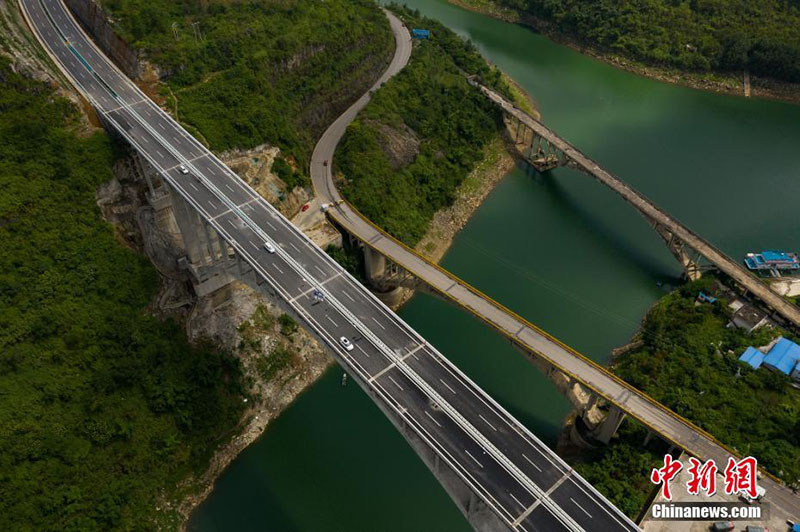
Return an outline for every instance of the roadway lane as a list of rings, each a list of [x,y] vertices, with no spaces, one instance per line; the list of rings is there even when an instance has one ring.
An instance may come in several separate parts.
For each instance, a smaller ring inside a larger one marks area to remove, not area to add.
[[[49,52],[114,129],[124,136],[164,177],[171,187],[182,196],[258,275],[295,309],[307,326],[327,343],[342,364],[371,395],[393,412],[440,456],[513,530],[638,530],[593,489],[572,482],[574,475],[562,461],[353,278],[161,110],[152,103],[103,56],[85,36],[59,0],[21,0],[21,5]],[[340,337],[350,338],[355,347],[351,352],[340,347]],[[311,297],[314,289],[324,292],[324,302]],[[183,163],[192,173],[183,176],[176,167]],[[265,241],[278,248],[273,254],[265,249]],[[588,519],[584,507],[594,512]],[[569,496],[560,495],[568,488]]]

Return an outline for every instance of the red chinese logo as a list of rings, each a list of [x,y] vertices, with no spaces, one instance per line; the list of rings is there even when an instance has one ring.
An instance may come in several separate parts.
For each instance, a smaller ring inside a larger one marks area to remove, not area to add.
[[[664,467],[652,470],[650,479],[653,484],[662,484],[662,494],[665,499],[671,500],[672,496],[669,484],[672,479],[679,473],[683,466],[679,461],[675,461],[670,454],[666,454],[664,457]]]
[[[757,487],[757,462],[755,458],[751,457],[743,458],[737,462],[733,457],[730,457],[727,465],[724,471],[725,494],[733,494],[744,493],[754,499],[758,496]]]
[[[692,495],[699,495],[701,490],[705,492],[709,497],[716,493],[716,476],[718,469],[713,459],[703,463],[697,459],[692,457],[689,458],[690,466],[688,470],[691,479],[686,483],[688,493]]]
[[[757,471],[757,460],[752,457],[747,457],[740,460],[730,457],[723,473],[724,487],[724,492],[729,495],[743,494],[752,499],[758,499]],[[687,471],[689,478],[686,484],[688,494],[713,496],[717,491],[717,475],[719,470],[713,459],[704,462],[690,456]],[[670,487],[670,483],[683,468],[683,464],[679,461],[673,459],[668,453],[664,458],[664,466],[651,471],[650,481],[654,484],[662,484],[662,496],[667,500],[672,500],[672,493]]]

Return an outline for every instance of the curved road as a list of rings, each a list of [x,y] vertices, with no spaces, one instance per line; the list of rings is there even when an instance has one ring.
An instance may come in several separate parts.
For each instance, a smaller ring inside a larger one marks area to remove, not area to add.
[[[315,198],[312,204],[313,210],[319,212],[320,203],[336,202],[342,199],[333,183],[331,172],[331,165],[336,147],[350,124],[371,99],[371,93],[392,77],[401,71],[407,64],[411,55],[412,43],[410,34],[405,26],[393,13],[384,9],[390,23],[391,28],[395,38],[395,53],[387,69],[367,93],[366,93],[333,122],[323,134],[313,150],[310,166],[310,174],[315,192]]]
[[[331,169],[334,152],[347,127],[367,104],[371,96],[368,92],[334,122],[322,136],[313,153],[310,172],[316,195],[313,211],[318,214],[320,203],[339,203],[326,211],[330,218],[364,243],[406,270],[442,295],[470,312],[496,329],[513,343],[551,364],[620,408],[668,441],[703,460],[714,459],[717,464],[726,464],[729,457],[738,455],[714,437],[617,377],[606,369],[576,351],[441,267],[431,262],[383,231],[341,198],[333,182]],[[765,488],[773,511],[800,522],[800,499],[785,486],[772,478],[766,477],[759,481]],[[387,11],[397,46],[395,55],[388,70],[375,84],[374,89],[401,70],[408,62],[412,46],[409,32],[393,14]]]

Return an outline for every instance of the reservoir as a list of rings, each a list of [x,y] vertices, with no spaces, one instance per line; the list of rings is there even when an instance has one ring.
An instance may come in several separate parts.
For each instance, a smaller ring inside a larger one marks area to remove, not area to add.
[[[455,8],[442,0],[407,0],[408,4],[472,40],[489,60],[501,67],[537,101],[545,124],[737,260],[750,250],[773,249],[800,249],[798,216],[800,200],[800,106],[714,94],[656,82],[617,69],[556,44],[527,29]],[[442,265],[589,357],[607,363],[611,349],[628,341],[647,309],[669,287],[679,283],[680,269],[656,233],[635,210],[590,178],[565,168],[540,176],[520,166],[499,184],[456,239]],[[340,386],[341,368],[334,367],[272,424],[262,438],[247,449],[222,476],[209,498],[192,516],[189,530],[370,531],[470,530],[468,525],[425,466],[357,385]],[[498,334],[465,312],[439,299],[417,294],[399,314],[543,440],[552,444],[570,407],[547,380]]]

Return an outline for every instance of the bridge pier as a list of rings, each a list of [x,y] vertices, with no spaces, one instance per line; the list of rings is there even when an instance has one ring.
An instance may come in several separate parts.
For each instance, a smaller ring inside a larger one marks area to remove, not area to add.
[[[702,274],[701,268],[699,264],[699,259],[693,259],[688,252],[684,242],[668,229],[653,220],[648,218],[650,223],[665,242],[670,252],[681,265],[684,271],[684,275],[688,280],[693,281],[699,279]]]

